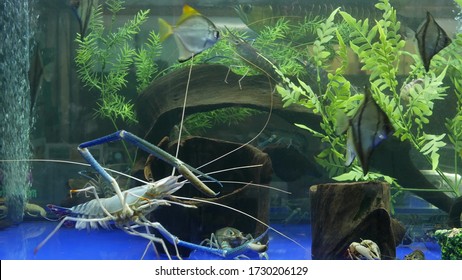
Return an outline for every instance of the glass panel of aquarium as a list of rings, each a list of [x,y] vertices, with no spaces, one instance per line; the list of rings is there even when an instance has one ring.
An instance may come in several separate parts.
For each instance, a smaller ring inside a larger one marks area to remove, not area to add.
[[[357,260],[462,259],[461,243],[447,241],[461,237],[462,187],[462,42],[461,27],[462,1],[445,0],[327,0],[293,1],[273,0],[161,1],[83,0],[4,0],[0,6],[0,28],[3,40],[0,55],[0,260],[72,259],[160,259]]]

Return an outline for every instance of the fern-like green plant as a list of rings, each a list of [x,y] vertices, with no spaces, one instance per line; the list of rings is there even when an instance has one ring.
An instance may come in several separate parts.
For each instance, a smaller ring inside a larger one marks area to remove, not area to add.
[[[383,12],[383,19],[377,22],[373,27],[369,28],[366,20],[362,22],[354,19],[345,13],[340,14],[356,31],[352,33],[351,47],[364,65],[362,69],[370,72],[370,81],[378,104],[383,108],[390,118],[396,130],[395,135],[403,141],[410,141],[413,147],[421,153],[430,164],[432,170],[436,171],[447,184],[452,187],[449,191],[459,194],[457,188],[439,167],[439,149],[447,144],[443,140],[447,134],[436,135],[425,132],[426,126],[429,122],[429,118],[432,114],[435,101],[443,99],[446,88],[443,84],[443,79],[446,75],[446,68],[438,76],[431,72],[423,78],[423,84],[417,83],[409,88],[409,94],[407,102],[404,106],[399,93],[397,77],[399,62],[405,42],[398,33],[400,25],[396,18],[396,13],[387,0],[382,0],[375,6]],[[374,39],[378,36],[378,40]]]
[[[154,59],[160,55],[161,47],[159,35],[152,31],[145,45],[138,49],[132,47],[135,34],[139,34],[141,26],[148,18],[149,10],[140,10],[134,17],[119,28],[115,29],[117,14],[124,9],[124,0],[108,0],[104,3],[111,14],[111,20],[108,26],[103,25],[103,6],[99,5],[93,8],[89,23],[89,32],[84,36],[77,34],[76,41],[78,45],[75,60],[79,77],[87,87],[96,89],[100,95],[97,103],[96,116],[109,119],[118,131],[117,120],[121,120],[128,123],[136,123],[137,121],[133,103],[120,93],[127,85],[129,72],[134,66],[136,70],[137,89],[138,93],[145,89],[158,71]],[[133,160],[124,142],[123,144],[128,156],[133,165]]]
[[[285,102],[284,105],[287,106],[293,103],[297,103],[304,106],[321,116],[321,122],[320,126],[323,131],[316,131],[304,125],[296,124],[296,125],[309,131],[316,137],[320,138],[321,142],[325,144],[326,148],[317,155],[316,160],[320,165],[326,168],[330,177],[336,176],[345,172],[346,168],[343,163],[345,160],[344,154],[345,146],[345,137],[337,134],[335,128],[338,126],[336,116],[339,109],[343,109],[349,107],[354,107],[351,103],[357,103],[357,98],[351,99],[350,92],[351,85],[342,75],[347,67],[345,63],[333,73],[329,73],[329,83],[325,92],[322,91],[321,78],[322,73],[329,70],[329,57],[333,55],[332,50],[326,46],[336,37],[339,42],[339,48],[337,54],[341,57],[342,61],[347,61],[346,46],[336,27],[334,20],[339,11],[337,8],[319,27],[317,33],[319,38],[314,42],[311,55],[311,62],[315,67],[317,71],[317,77],[318,85],[316,91],[302,81],[298,81],[299,85],[296,85],[288,79],[285,80],[285,85],[279,85],[277,89]]]
[[[298,76],[306,74],[306,67],[303,63],[304,58],[310,56],[310,50],[306,43],[302,44],[294,43],[300,41],[307,41],[302,38],[312,37],[323,22],[323,18],[316,15],[311,15],[304,18],[298,19],[294,22],[291,18],[279,17],[267,25],[263,26],[256,37],[250,37],[250,34],[238,30],[230,29],[225,29],[220,32],[221,39],[211,48],[204,51],[197,57],[195,57],[193,63],[202,63],[204,62],[225,65],[229,67],[231,71],[239,75],[246,76],[266,74],[259,69],[240,59],[234,44],[234,36],[241,38],[270,62],[274,62],[274,66],[283,77],[294,76]],[[200,131],[212,125],[208,120],[215,118],[214,113],[203,112],[187,120],[190,123],[186,126],[190,132],[195,130],[194,126]],[[246,109],[234,108],[230,108],[228,114],[222,114],[230,118],[239,117],[257,113],[253,110],[249,111]],[[332,44],[336,39],[326,41],[323,48],[332,50]],[[182,64],[176,64],[171,67],[171,70],[191,65]],[[286,105],[288,105],[298,98],[285,98]],[[339,30],[345,31],[348,26],[343,23],[338,23],[341,27]],[[304,92],[304,89],[299,91],[292,91],[291,94],[299,94]],[[323,59],[327,61],[332,58],[331,52],[327,52],[330,56]]]
[[[447,67],[425,74],[420,58],[403,50],[405,43],[399,33],[400,24],[396,17],[396,12],[387,0],[379,0],[375,7],[383,13],[383,18],[372,23],[367,19],[358,20],[346,12],[335,10],[317,29],[318,38],[313,44],[310,60],[317,70],[318,89],[314,89],[299,80],[297,84],[287,79],[277,88],[287,106],[293,103],[301,104],[321,116],[321,131],[315,131],[311,128],[301,125],[297,125],[306,129],[328,146],[316,157],[317,162],[326,168],[330,176],[337,180],[383,179],[395,186],[399,191],[403,190],[394,179],[371,171],[365,177],[356,162],[349,170],[343,166],[346,143],[345,136],[338,134],[335,128],[342,125],[338,123],[337,112],[342,111],[348,116],[352,117],[363,97],[350,83],[344,75],[348,62],[347,49],[348,47],[356,54],[363,65],[361,69],[368,74],[374,99],[390,118],[395,129],[395,136],[402,141],[409,141],[413,147],[423,155],[432,170],[437,172],[451,188],[440,190],[458,195],[458,183],[454,184],[439,167],[439,150],[446,145],[448,139],[455,147],[455,159],[460,155],[461,139],[461,97],[460,71],[450,68],[458,100],[456,117],[445,121],[449,132],[437,134],[428,133],[428,126],[435,104],[446,96],[447,88],[442,81],[447,75]],[[404,86],[400,86],[398,80],[398,66],[403,56],[411,56],[416,62]],[[350,33],[346,35],[338,30],[337,16],[338,14],[349,27]],[[329,57],[335,56],[342,62],[337,69],[330,69]],[[320,77],[323,71],[328,71],[328,86],[323,90]],[[335,38],[339,46],[334,52],[328,45]],[[442,65],[452,65],[448,61],[440,63]],[[457,173],[457,159],[453,173]],[[438,55],[433,59],[438,61]],[[456,45],[462,41],[456,41]],[[454,56],[459,55],[455,51]]]
[[[98,102],[97,115],[111,120],[117,129],[116,120],[120,119],[129,123],[137,122],[133,104],[126,97],[119,92],[127,86],[127,77],[132,67],[136,67],[137,91],[140,92],[147,86],[158,69],[154,61],[155,57],[160,56],[161,46],[158,34],[151,32],[147,43],[138,50],[131,46],[135,35],[140,32],[140,27],[148,18],[149,10],[141,10],[121,27],[114,30],[117,14],[123,9],[124,0],[107,0],[106,5],[111,14],[110,24],[106,27],[103,23],[103,6],[99,5],[93,9],[89,24],[89,32],[84,38],[78,34],[76,40],[78,47],[75,60],[79,77],[87,87],[96,89],[101,94]]]

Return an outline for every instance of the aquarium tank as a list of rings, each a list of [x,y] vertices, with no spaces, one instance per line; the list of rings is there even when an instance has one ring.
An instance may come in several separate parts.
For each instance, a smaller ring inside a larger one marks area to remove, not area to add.
[[[462,203],[462,0],[318,0],[296,1],[270,0],[129,0],[4,0],[0,5],[0,31],[4,39],[0,47],[0,243],[0,260],[188,259],[193,260],[239,259],[280,260],[426,260],[459,259],[462,246],[460,242]]]

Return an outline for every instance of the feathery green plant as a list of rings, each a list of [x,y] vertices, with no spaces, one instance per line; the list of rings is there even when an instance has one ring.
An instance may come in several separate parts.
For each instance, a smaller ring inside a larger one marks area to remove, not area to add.
[[[146,43],[138,49],[132,47],[135,34],[139,34],[141,25],[148,19],[149,10],[141,10],[121,27],[115,28],[117,14],[124,9],[124,0],[106,0],[106,5],[112,16],[109,25],[105,26],[103,20],[103,6],[99,5],[93,9],[89,23],[89,33],[83,37],[78,33],[76,39],[78,47],[75,59],[78,74],[85,86],[96,89],[99,93],[100,97],[97,103],[96,116],[109,119],[118,131],[116,121],[119,119],[128,123],[137,123],[136,116],[134,110],[134,104],[120,93],[127,85],[127,77],[131,69],[135,67],[138,94],[146,88],[153,77],[159,71],[153,59],[159,56],[161,51],[160,36],[152,30]],[[128,157],[133,165],[134,162],[125,143],[123,143]]]
[[[255,40],[251,41],[247,34],[234,30],[230,30],[234,35],[247,41],[256,49],[271,52],[272,57],[276,58],[279,68],[286,73],[292,75],[301,74],[304,70],[303,65],[292,59],[287,59],[287,57],[295,57],[300,54],[295,49],[286,44],[280,44],[280,40],[286,40],[286,34],[289,30],[289,23],[283,19],[279,19],[275,26],[265,28]],[[233,72],[240,75],[248,76],[261,74],[258,70],[250,66],[238,58],[231,36],[227,30],[223,30],[220,34],[221,38],[214,47],[204,51],[200,56],[194,58],[194,63],[200,63],[202,57],[209,57],[208,62],[218,64],[228,65]],[[230,107],[208,112],[197,113],[187,118],[184,125],[188,132],[192,134],[199,134],[207,129],[216,125],[225,124],[231,124],[242,120],[258,113],[258,111],[254,109]],[[179,64],[171,68],[185,67],[185,64]]]
[[[307,36],[307,34],[315,34],[318,26],[323,22],[321,17],[307,17],[296,24],[281,16],[274,24],[266,26],[261,30],[256,38],[250,38],[247,33],[232,29],[230,31],[236,36],[241,38],[257,50],[266,55],[277,64],[278,70],[288,76],[296,76],[304,74],[306,70],[304,65],[298,60],[292,58],[300,58],[308,56],[308,49],[306,44],[302,45],[293,43]],[[261,75],[262,73],[257,69],[249,65],[238,57],[231,35],[226,28],[220,32],[221,39],[216,43],[214,47],[206,50],[194,59],[194,63],[200,63],[204,61],[200,59],[206,57],[208,63],[227,65],[234,73],[244,76]],[[255,115],[258,111],[242,108],[234,108],[224,109],[214,112],[208,112],[198,113],[186,119],[185,126],[189,132],[197,131],[197,133],[216,124],[209,121],[220,115],[229,119],[225,122],[231,121],[235,118],[239,120],[247,116]],[[173,69],[186,66],[184,64],[177,64],[170,67]],[[223,119],[219,116],[218,120]]]
[[[241,38],[257,50],[262,53],[277,64],[278,68],[286,75],[295,76],[303,73],[305,69],[302,64],[295,59],[286,59],[291,58],[303,57],[303,54],[308,54],[306,48],[301,49],[297,46],[293,44],[291,39],[288,34],[292,31],[290,28],[290,22],[281,17],[274,25],[265,27],[256,38],[252,38],[245,32],[239,31],[234,29],[230,29],[233,35]],[[232,35],[227,30],[223,30],[220,34],[221,38],[212,49],[206,50],[203,54],[204,57],[209,57],[209,63],[221,64],[229,66],[234,73],[249,76],[262,74],[258,70],[241,60],[236,53]]]
[[[136,69],[137,89],[139,93],[147,86],[158,69],[154,61],[155,57],[160,55],[161,47],[159,35],[152,31],[149,35],[148,42],[138,50],[131,46],[135,35],[139,34],[141,25],[148,19],[149,10],[141,10],[134,17],[119,28],[115,29],[116,17],[123,8],[124,0],[107,0],[106,4],[111,16],[110,24],[106,27],[103,23],[103,7],[99,5],[93,9],[89,25],[89,32],[82,40],[79,33],[76,39],[78,46],[76,58],[77,70],[79,76],[86,86],[97,89],[100,94],[97,111],[98,116],[110,119],[116,128],[116,120],[120,119],[129,123],[137,122],[133,104],[119,92],[127,86],[127,77],[132,67]]]
[[[259,113],[257,110],[248,108],[234,107],[224,108],[214,110],[209,112],[197,113],[189,116],[185,119],[183,127],[185,131],[190,135],[201,135],[209,129],[218,126],[226,125],[229,126],[234,125],[246,120],[249,117],[255,115]]]

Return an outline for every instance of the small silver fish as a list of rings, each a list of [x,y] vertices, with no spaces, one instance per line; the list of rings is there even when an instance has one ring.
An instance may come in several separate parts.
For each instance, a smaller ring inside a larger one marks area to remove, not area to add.
[[[419,78],[415,79],[406,84],[403,84],[403,85],[400,90],[400,98],[403,104],[409,104],[410,94],[411,89],[416,87],[416,85],[419,85],[423,87],[423,86],[425,82],[422,78]]]
[[[188,60],[194,56],[209,48],[215,44],[219,38],[219,33],[213,22],[188,5],[184,5],[182,14],[174,27],[161,18],[159,18],[160,32],[160,40],[163,41],[173,34],[179,50],[179,62],[183,62]]]
[[[434,55],[435,55],[451,43],[451,40],[448,36],[446,32],[440,27],[431,14],[427,12],[426,20],[422,23],[418,29],[417,28],[416,38],[418,42],[418,47],[420,55],[424,64],[425,69],[428,73],[429,69],[431,60]]]
[[[358,157],[365,176],[368,172],[370,158],[374,149],[394,131],[391,123],[388,117],[382,109],[377,104],[374,100],[370,91],[369,87],[365,86],[364,100],[356,112],[353,118],[348,121],[347,132],[347,149],[345,166],[350,166],[356,156]]]
[[[228,32],[230,40],[235,47],[236,53],[242,61],[243,61],[251,67],[264,74],[273,80],[277,83],[280,83],[282,79],[276,70],[277,68],[277,64],[269,58],[264,55],[258,50],[241,38],[232,33],[226,26]]]

